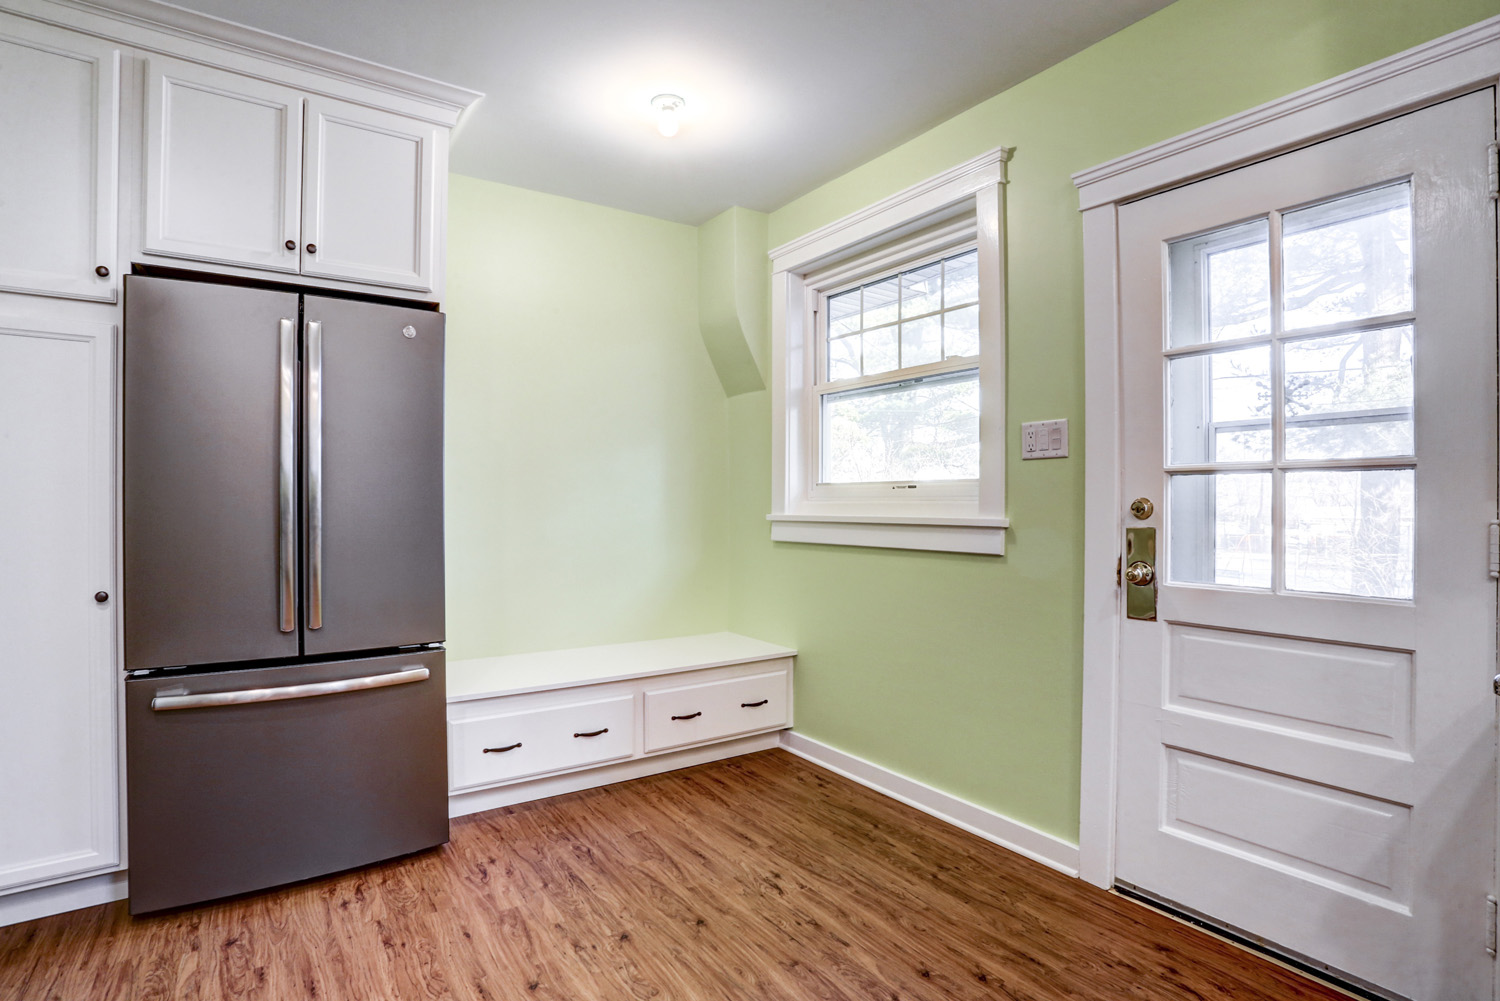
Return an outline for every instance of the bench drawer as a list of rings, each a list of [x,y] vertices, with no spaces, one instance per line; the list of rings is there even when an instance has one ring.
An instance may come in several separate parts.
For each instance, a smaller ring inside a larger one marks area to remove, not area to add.
[[[644,695],[644,745],[647,752],[787,725],[788,668],[782,667],[774,671],[724,680],[646,691]]]
[[[631,757],[633,753],[633,695],[628,694],[578,703],[499,714],[451,723],[451,774],[454,789],[494,784],[533,775]]]

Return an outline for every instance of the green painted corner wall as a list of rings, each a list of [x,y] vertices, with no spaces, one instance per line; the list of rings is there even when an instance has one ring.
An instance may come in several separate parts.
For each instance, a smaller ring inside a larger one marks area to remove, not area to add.
[[[697,231],[692,227],[457,175],[449,177],[446,488],[448,639],[453,660],[723,630],[727,620],[727,433],[725,397],[698,331]]]
[[[1076,840],[1078,830],[1084,409],[1081,231],[1071,173],[1278,97],[1499,13],[1500,0],[1183,0],[784,206],[769,218],[768,243],[773,247],[998,145],[1016,146],[1008,189],[1008,421],[1069,418],[1072,459],[1021,463],[1013,450],[1007,467],[1008,513],[1014,526],[1003,558],[771,543],[766,520],[770,493],[769,393],[752,393],[729,400],[731,577],[729,605],[731,629],[797,647],[797,728],[800,732],[1065,839]]]

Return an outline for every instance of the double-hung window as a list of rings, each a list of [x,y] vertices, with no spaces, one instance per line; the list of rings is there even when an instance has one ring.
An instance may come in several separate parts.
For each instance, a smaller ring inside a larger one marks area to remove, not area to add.
[[[772,252],[773,264],[773,540],[988,553],[1004,552],[1003,182],[1009,151],[1001,148]]]

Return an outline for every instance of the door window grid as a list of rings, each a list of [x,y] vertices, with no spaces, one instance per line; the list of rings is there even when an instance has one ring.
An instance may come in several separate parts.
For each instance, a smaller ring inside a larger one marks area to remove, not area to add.
[[[1415,467],[1411,373],[1413,337],[1410,184],[1403,181],[1226,227],[1169,244],[1168,315],[1164,364],[1167,390],[1168,579],[1179,582],[1400,598],[1411,597]],[[1238,267],[1221,267],[1227,256]]]

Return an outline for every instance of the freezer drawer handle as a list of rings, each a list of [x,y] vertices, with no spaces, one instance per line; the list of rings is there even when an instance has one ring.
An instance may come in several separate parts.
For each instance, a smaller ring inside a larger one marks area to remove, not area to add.
[[[573,736],[576,738],[585,737],[593,737],[608,733],[608,728],[604,728],[599,730],[591,732],[575,732]]]
[[[675,715],[671,716],[671,720],[690,720],[698,717],[702,715],[701,711],[686,715]]]
[[[151,708],[157,711],[203,708],[314,697],[423,681],[429,678],[431,672],[425,667],[415,667],[387,674],[280,687],[196,694],[157,696],[152,699]]]
[[[524,745],[520,742],[503,747],[484,748],[482,753],[502,753],[520,748]]]

